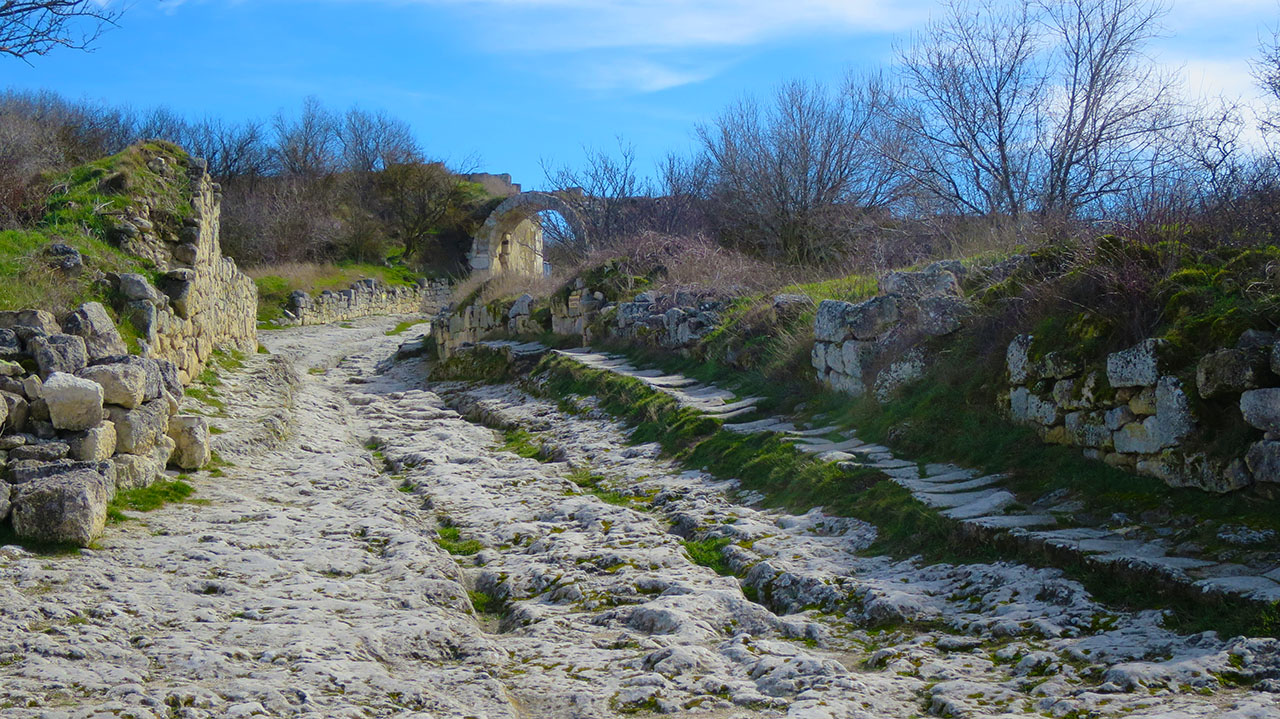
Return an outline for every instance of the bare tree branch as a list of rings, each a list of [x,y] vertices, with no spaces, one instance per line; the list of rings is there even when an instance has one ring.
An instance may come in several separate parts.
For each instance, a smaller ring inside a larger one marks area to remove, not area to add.
[[[26,60],[31,56],[43,56],[56,48],[87,49],[118,19],[120,12],[108,9],[93,0],[0,0],[0,54]]]

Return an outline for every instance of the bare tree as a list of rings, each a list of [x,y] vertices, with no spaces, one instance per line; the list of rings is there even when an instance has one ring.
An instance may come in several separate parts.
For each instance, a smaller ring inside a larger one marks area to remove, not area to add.
[[[0,0],[0,54],[20,59],[44,55],[57,48],[88,49],[107,27],[114,24],[120,13],[94,0]]]
[[[710,124],[697,127],[697,135],[710,162],[715,223],[722,238],[735,245],[794,263],[833,260],[852,216],[887,202],[892,172],[884,173],[883,154],[875,151],[886,97],[874,82],[851,83],[847,92],[833,93],[817,85],[795,82],[781,86],[766,108],[750,98],[735,104]]]
[[[1037,58],[1042,42],[1042,27],[1033,15],[1029,3],[1004,3],[999,0],[948,0],[943,17],[930,23],[916,41],[900,51],[906,85],[913,94],[911,108],[900,116],[905,131],[915,137],[917,151],[903,158],[903,167],[921,185],[958,211],[1016,216],[1026,210],[1034,194],[1030,178],[1033,161],[1040,148],[1047,79]]]
[[[553,169],[544,161],[543,168],[547,182],[577,213],[588,238],[576,237],[566,223],[552,222],[546,224],[548,246],[557,245],[571,256],[578,256],[595,247],[604,246],[644,229],[641,214],[651,199],[652,187],[637,174],[635,146],[618,137],[616,155],[602,149],[584,148],[585,163],[577,169],[565,167]]]
[[[276,138],[273,154],[275,162],[280,171],[288,175],[310,178],[315,178],[328,175],[335,170],[337,162],[337,147],[336,124],[332,115],[314,96],[305,99],[301,114],[295,120],[278,113],[272,123]]]
[[[337,130],[337,137],[346,169],[351,172],[366,173],[378,171],[393,165],[422,161],[422,153],[408,124],[381,111],[374,113],[352,108],[345,115]]]

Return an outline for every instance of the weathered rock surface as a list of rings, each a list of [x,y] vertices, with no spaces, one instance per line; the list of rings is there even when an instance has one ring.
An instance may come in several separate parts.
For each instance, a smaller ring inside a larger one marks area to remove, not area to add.
[[[127,354],[127,347],[114,322],[101,304],[96,302],[91,302],[82,305],[62,320],[62,328],[65,333],[81,337],[85,343],[88,360],[93,361],[110,356]]]
[[[168,435],[175,443],[173,454],[169,461],[182,469],[191,470],[199,469],[209,463],[211,457],[210,438],[207,419],[203,417],[188,415],[177,415],[169,419],[168,428]]]
[[[47,403],[50,420],[57,429],[76,431],[91,429],[103,420],[103,387],[96,382],[60,372],[56,372],[49,375],[42,388],[43,400]]]
[[[131,454],[147,454],[156,444],[159,438],[166,435],[169,417],[167,401],[161,400],[153,400],[144,403],[131,410],[116,406],[108,405],[107,409],[110,421],[114,422],[117,438],[116,452]]]
[[[38,478],[17,486],[13,496],[12,520],[14,531],[19,537],[44,542],[66,543],[87,546],[100,535],[105,525],[107,505],[114,493],[114,477],[86,469],[75,469]]]
[[[79,336],[63,334],[53,334],[47,336],[35,337],[28,344],[28,350],[34,358],[39,369],[40,378],[45,379],[54,372],[73,374],[87,365],[88,357],[84,340]]]
[[[147,396],[150,384],[147,372],[137,364],[116,363],[90,366],[78,371],[77,376],[98,383],[102,388],[104,402],[130,409],[138,407]],[[155,379],[157,385],[159,376],[157,371]]]

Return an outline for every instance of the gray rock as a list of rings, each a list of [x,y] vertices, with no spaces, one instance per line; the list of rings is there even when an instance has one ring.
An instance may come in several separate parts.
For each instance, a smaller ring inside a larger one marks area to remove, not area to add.
[[[820,374],[825,372],[828,368],[826,357],[829,347],[835,346],[824,342],[815,342],[811,351],[811,364]]]
[[[140,488],[150,486],[157,478],[163,469],[151,455],[117,454],[110,459],[115,471],[116,488],[120,490]]]
[[[198,469],[206,465],[211,460],[210,439],[207,420],[203,417],[184,415],[177,415],[169,419],[168,435],[175,443],[173,454],[168,460],[182,469],[191,470]]]
[[[169,300],[169,305],[175,315],[184,319],[189,319],[191,314],[191,304],[194,286],[192,282],[175,279],[166,276],[165,280],[161,286]]]
[[[1108,379],[1112,387],[1134,387],[1155,385],[1159,377],[1160,367],[1160,357],[1167,343],[1163,340],[1147,339],[1135,346],[1109,355],[1107,359],[1107,369]]]
[[[1146,421],[1152,434],[1166,446],[1174,446],[1191,434],[1195,427],[1195,421],[1190,409],[1189,402],[1180,380],[1171,376],[1163,376],[1158,381],[1155,391],[1155,415]]]
[[[127,303],[122,314],[124,319],[130,322],[133,326],[145,339],[149,344],[155,345],[158,329],[157,325],[158,313],[154,303],[143,300],[135,300]]]
[[[1236,344],[1236,349],[1263,349],[1270,351],[1273,345],[1277,340],[1277,335],[1273,332],[1268,332],[1259,330],[1249,329],[1242,333]]]
[[[64,334],[52,334],[46,337],[35,337],[28,343],[28,347],[37,364],[41,378],[46,379],[54,372],[73,374],[87,365],[88,357],[84,340],[80,336]]]
[[[1060,352],[1049,352],[1040,360],[1038,368],[1040,376],[1047,378],[1058,379],[1070,378],[1081,373],[1083,369],[1082,365],[1079,361]]]
[[[31,375],[23,379],[22,384],[22,394],[30,401],[28,402],[43,398],[43,383],[38,375]]]
[[[159,438],[166,435],[169,417],[168,410],[168,403],[163,400],[151,400],[132,410],[110,405],[107,406],[109,418],[115,425],[117,437],[116,451],[120,453],[137,454],[147,454],[155,445]]]
[[[146,379],[144,388],[143,401],[160,398],[169,383],[165,376],[166,371],[172,373],[171,381],[181,388],[177,375],[177,368],[170,361],[143,357],[136,355],[116,355],[104,358],[92,364],[97,365],[126,365],[135,367],[143,371]]]
[[[923,376],[926,369],[922,354],[918,349],[910,352],[903,359],[893,363],[877,374],[874,386],[874,395],[880,403],[888,402],[899,388]]]
[[[853,306],[846,311],[844,320],[853,338],[866,341],[878,339],[897,323],[900,318],[898,300],[891,295],[873,298]]]
[[[126,354],[128,350],[124,341],[104,307],[100,303],[90,302],[82,305],[63,319],[62,325],[66,334],[80,336],[84,341],[89,361],[97,360],[108,356]]]
[[[98,383],[61,372],[55,372],[49,376],[43,387],[43,398],[48,405],[51,423],[58,429],[76,431],[85,430],[95,426],[102,421],[103,400],[103,388]]]
[[[1280,388],[1265,388],[1246,391],[1241,396],[1239,406],[1245,421],[1254,427],[1268,433],[1275,433],[1280,432]]]
[[[961,327],[963,317],[968,313],[969,309],[968,305],[960,299],[945,295],[938,295],[921,299],[918,303],[918,319],[921,330],[930,336],[946,336],[956,331]]]
[[[5,405],[4,416],[4,428],[11,432],[19,432],[24,431],[27,425],[29,410],[29,404],[25,397],[10,392],[0,391],[0,400]]]
[[[1078,446],[1107,450],[1113,449],[1114,445],[1111,432],[1107,427],[1102,413],[1097,411],[1092,412],[1079,411],[1065,414],[1064,425],[1073,443]]]
[[[1270,348],[1253,348],[1249,349],[1225,349],[1205,355],[1197,365],[1196,381],[1199,394],[1203,399],[1238,393],[1263,386],[1269,372]]]
[[[1123,426],[1135,420],[1136,416],[1126,404],[1106,411],[1105,416],[1105,424],[1107,428],[1112,431],[1118,430]]]
[[[957,297],[961,295],[960,285],[956,275],[944,268],[941,264],[935,263],[918,272],[897,271],[889,273],[880,283],[880,291],[885,294],[896,294],[911,298],[918,298],[930,296],[946,295]]]
[[[173,249],[173,256],[174,260],[180,263],[188,265],[195,265],[198,258],[198,247],[195,243],[185,242],[177,245]]]
[[[809,296],[801,294],[780,294],[773,297],[772,304],[774,310],[780,312],[796,312],[813,306],[814,302]]]
[[[1146,422],[1139,422],[1135,421],[1125,425],[1113,434],[1115,448],[1117,452],[1128,454],[1155,454],[1165,447],[1164,443],[1152,433]]]
[[[4,522],[8,518],[11,509],[12,485],[0,479],[0,522]]]
[[[1261,441],[1251,445],[1246,455],[1245,461],[1255,481],[1270,483],[1280,483],[1280,442],[1274,441]]]
[[[15,448],[9,452],[9,461],[31,461],[50,462],[66,458],[70,448],[65,442],[50,442],[37,444],[29,444]]]
[[[521,295],[518,299],[514,301],[508,311],[508,317],[513,318],[523,315],[530,315],[532,304],[534,299],[530,294],[526,293]]]
[[[159,302],[161,296],[144,275],[133,273],[124,273],[120,275],[119,286],[120,292],[129,301],[145,301],[153,303]]]
[[[825,342],[843,342],[851,337],[849,327],[845,320],[846,314],[850,312],[854,306],[850,303],[836,300],[823,300],[819,305],[814,322],[815,340]],[[621,304],[619,310],[619,318],[623,317]]]
[[[1011,384],[1018,385],[1026,383],[1030,379],[1029,372],[1030,361],[1029,352],[1034,336],[1024,334],[1016,337],[1012,340],[1006,351],[1006,362]]]
[[[9,468],[12,484],[23,484],[38,479],[62,473],[81,470],[87,470],[102,473],[114,470],[105,466],[110,462],[90,462],[67,459],[61,459],[48,462],[30,460],[12,463]]]
[[[1010,406],[1012,419],[1017,422],[1028,423],[1036,423],[1047,426],[1051,426],[1058,423],[1061,418],[1060,410],[1052,401],[1043,399],[1035,394],[1025,387],[1018,387],[1010,392]]]
[[[51,418],[49,411],[47,402],[42,398],[32,400],[28,397],[29,407],[29,422],[50,422]]]
[[[184,387],[179,378],[179,374],[177,365],[168,360],[156,357],[153,361],[160,374],[163,389],[166,390],[175,397],[182,397],[184,393]]]
[[[0,329],[0,358],[9,359],[15,359],[24,355],[24,348],[22,343],[15,332],[11,329]]]
[[[109,459],[115,452],[117,440],[114,422],[104,421],[95,427],[79,432],[71,434],[66,437],[68,448],[68,456],[72,459],[79,461],[97,462]]]
[[[133,409],[144,401],[148,388],[147,372],[141,367],[134,364],[115,363],[90,366],[78,372],[77,376],[98,383],[103,389],[103,401],[108,404],[118,405],[127,409]]]
[[[70,471],[32,480],[19,486],[13,496],[12,521],[15,534],[25,539],[87,546],[102,533],[105,523],[108,503],[113,495],[115,486],[113,469],[110,477],[96,471],[82,469]]]
[[[12,329],[25,328],[33,330],[46,335],[63,332],[52,314],[43,310],[28,309],[14,312],[7,312],[0,314],[0,326]]]

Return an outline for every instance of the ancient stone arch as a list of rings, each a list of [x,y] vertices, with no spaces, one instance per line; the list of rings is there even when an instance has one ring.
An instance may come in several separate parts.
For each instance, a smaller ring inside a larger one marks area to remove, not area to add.
[[[507,273],[541,275],[543,271],[543,230],[535,215],[544,211],[556,211],[563,217],[578,238],[585,238],[583,227],[578,214],[571,205],[556,195],[542,192],[524,192],[510,197],[495,208],[476,235],[468,258],[473,272],[493,275]]]

